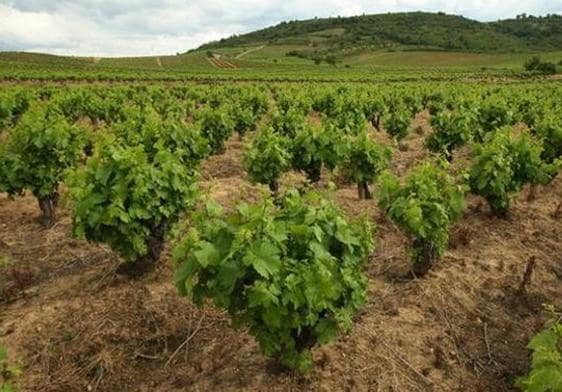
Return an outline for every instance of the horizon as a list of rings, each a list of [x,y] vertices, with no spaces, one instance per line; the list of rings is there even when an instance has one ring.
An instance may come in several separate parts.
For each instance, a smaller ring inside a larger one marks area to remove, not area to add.
[[[269,0],[229,2],[218,0],[211,4],[195,5],[174,0],[155,1],[151,0],[129,0],[115,4],[108,1],[85,0],[55,2],[46,0],[0,1],[0,52],[23,52],[80,57],[136,57],[169,56],[195,49],[204,44],[237,35],[241,35],[290,21],[323,18],[410,12],[444,13],[463,17],[481,22],[510,19],[525,14],[539,17],[553,14],[562,15],[562,0],[528,2],[522,5],[511,1],[495,1],[484,6],[484,1],[466,3],[456,2],[453,6],[444,1],[388,1],[381,5],[371,5],[343,0],[333,0],[303,4],[283,3]]]

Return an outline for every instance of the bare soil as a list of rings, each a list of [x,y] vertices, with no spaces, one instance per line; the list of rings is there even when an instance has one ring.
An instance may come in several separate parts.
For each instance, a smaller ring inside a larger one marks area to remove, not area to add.
[[[562,175],[549,185],[538,189],[534,200],[529,201],[527,188],[516,197],[508,219],[494,218],[481,198],[469,196],[464,218],[451,230],[451,247],[424,279],[408,278],[410,264],[407,251],[409,240],[384,217],[374,201],[358,201],[355,186],[341,182],[333,197],[351,217],[366,214],[378,225],[377,246],[368,266],[369,302],[358,316],[352,333],[313,351],[316,367],[308,376],[280,372],[245,331],[233,331],[226,316],[210,304],[200,309],[176,294],[168,249],[157,270],[142,279],[129,281],[113,273],[120,260],[107,248],[72,239],[70,213],[62,204],[56,226],[44,230],[37,219],[39,212],[36,201],[28,196],[12,200],[0,195],[0,257],[6,265],[0,268],[0,342],[22,366],[21,387],[24,391],[405,391],[514,391],[513,380],[528,370],[529,356],[526,346],[531,336],[541,329],[547,316],[542,310],[545,303],[562,309],[562,216],[554,214],[562,198]],[[265,188],[249,184],[239,161],[243,144],[235,136],[228,144],[227,152],[204,163],[202,188],[226,207],[232,207],[238,199],[254,201]],[[423,138],[429,131],[424,113],[416,119],[416,129],[394,153],[393,170],[402,174],[424,157]],[[536,267],[525,293],[517,292],[529,259],[536,257]],[[292,174],[285,177],[282,184],[303,182],[301,176]],[[460,151],[457,167],[465,162]],[[384,132],[374,136],[386,140]]]

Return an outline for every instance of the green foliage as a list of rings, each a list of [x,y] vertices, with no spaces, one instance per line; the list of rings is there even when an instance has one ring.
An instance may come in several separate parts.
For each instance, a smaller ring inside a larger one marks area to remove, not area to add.
[[[446,107],[444,100],[445,98],[442,93],[436,92],[438,93],[427,94],[422,100],[424,107],[427,108],[431,116],[435,116],[445,109]]]
[[[495,98],[485,100],[479,108],[477,117],[479,122],[480,127],[473,137],[479,142],[482,142],[486,137],[487,134],[497,129],[514,123],[514,115],[508,104],[503,97],[493,97]]]
[[[209,154],[210,150],[208,143],[199,129],[189,127],[180,119],[160,116],[149,104],[143,107],[130,107],[125,110],[126,119],[113,125],[110,129],[110,133],[116,136],[121,144],[128,146],[142,146],[151,161],[161,150],[170,151],[180,155],[187,165],[197,164]]]
[[[74,232],[77,237],[107,244],[116,251],[127,261],[134,262],[153,251],[151,247],[151,239],[162,241],[168,226],[176,221],[180,213],[193,206],[196,192],[195,186],[196,172],[179,155],[162,149],[151,158],[144,150],[143,145],[131,146],[123,146],[110,140],[99,144],[96,155],[88,159],[85,166],[77,170],[69,179],[70,194],[74,204],[73,215]]]
[[[442,111],[435,115],[431,119],[431,125],[434,132],[426,138],[425,145],[431,151],[437,153],[443,153],[449,161],[452,157],[452,153],[454,149],[465,144],[471,140],[472,133],[476,127],[476,119],[474,113],[468,110],[461,110],[453,112]]]
[[[0,344],[0,392],[14,392],[18,390],[13,382],[21,375],[22,371],[19,365],[12,363],[9,359],[7,350],[2,346]]]
[[[167,230],[178,219],[180,214],[193,206],[196,193],[197,168],[200,161],[206,155],[208,148],[198,129],[188,128],[183,123],[161,118],[148,108],[132,110],[127,121],[115,125],[109,135],[101,140],[95,149],[95,154],[89,158],[85,166],[77,170],[71,177],[69,183],[71,197],[74,203],[73,219],[75,235],[93,241],[107,243],[127,261],[154,261],[158,259]]]
[[[121,94],[113,94],[104,97],[100,90],[92,89],[75,89],[77,90],[63,91],[55,94],[53,98],[53,102],[65,116],[70,121],[75,122],[81,118],[86,117],[90,119],[92,123],[97,123],[103,120],[106,124],[122,120],[124,115],[122,110],[125,107],[124,98]]]
[[[234,130],[242,137],[248,132],[254,131],[256,129],[257,123],[256,124],[257,119],[254,114],[251,108],[245,107],[240,106],[242,105],[231,105],[230,115],[234,122]]]
[[[549,328],[544,330],[532,338],[528,348],[533,350],[531,370],[527,376],[519,378],[516,382],[517,387],[526,392],[553,392],[562,390],[562,324],[557,322]]]
[[[339,93],[330,89],[325,90],[318,90],[314,92],[312,107],[316,112],[322,113],[328,116],[334,116],[338,111],[338,107],[340,106],[338,97]]]
[[[365,115],[365,111],[369,111],[364,106],[360,100],[355,97],[342,93],[334,103],[336,105],[329,110],[323,118],[323,122],[331,124],[341,132],[351,135],[356,135],[365,130],[367,123],[367,119]]]
[[[537,124],[534,131],[535,135],[542,141],[543,146],[543,150],[540,157],[547,163],[553,163],[558,159],[562,159],[562,120],[559,115],[553,113],[546,116],[541,120]]]
[[[305,172],[310,182],[316,182],[320,180],[322,166],[325,165],[329,170],[333,170],[341,160],[345,153],[345,145],[342,134],[330,124],[324,128],[307,125],[298,130],[294,138],[292,138],[290,147],[292,160],[292,169],[299,170]]]
[[[525,71],[531,71],[538,72],[544,74],[555,74],[557,70],[556,68],[556,64],[550,62],[542,61],[540,57],[534,56],[526,61],[524,65]]]
[[[539,56],[534,56],[530,58],[524,63],[524,68],[528,71],[532,71],[537,69],[541,63],[541,60]]]
[[[562,45],[559,28],[562,16],[558,15],[537,18],[511,19],[492,22],[479,22],[460,16],[441,13],[409,12],[405,13],[388,13],[373,15],[363,15],[348,17],[317,18],[308,20],[283,22],[275,26],[242,35],[237,35],[201,46],[201,50],[229,47],[237,47],[247,45],[259,45],[265,42],[281,44],[295,42],[307,47],[314,44],[318,34],[327,30],[342,29],[342,34],[323,35],[322,44],[328,48],[342,48],[346,49],[372,47],[378,48],[401,47],[435,48],[455,51],[492,52],[524,52],[542,50],[559,50]],[[309,49],[307,53],[314,54],[313,49]],[[304,50],[296,53],[303,55]]]
[[[17,126],[9,133],[7,143],[0,145],[0,192],[5,192],[11,195],[20,195],[27,189],[37,198],[43,213],[43,224],[50,227],[54,222],[54,211],[58,198],[57,189],[66,171],[76,165],[81,156],[85,143],[84,134],[78,127],[70,125],[61,114],[51,107],[43,106],[38,106],[29,110],[20,120]],[[44,208],[46,204],[50,204],[48,208]]]
[[[363,105],[363,111],[365,118],[369,120],[373,126],[378,130],[380,130],[380,125],[381,119],[386,109],[384,99],[380,96],[369,96],[362,99]]]
[[[556,74],[557,73],[557,69],[556,64],[549,62],[543,62],[538,66],[537,71],[543,74],[550,75]]]
[[[415,273],[422,275],[428,271],[434,261],[442,256],[448,244],[448,231],[451,224],[461,216],[464,205],[464,198],[465,188],[456,181],[448,172],[449,165],[443,161],[436,164],[430,161],[426,161],[417,166],[407,175],[402,185],[397,177],[388,172],[382,174],[379,181],[380,185],[379,205],[386,212],[387,216],[413,238],[412,257]]]
[[[545,105],[541,102],[536,99],[536,97],[529,98],[525,98],[518,102],[518,110],[516,116],[516,120],[525,123],[528,127],[533,128],[545,115]]]
[[[28,109],[33,98],[33,93],[27,89],[18,90],[5,92],[0,92],[0,133],[2,132],[2,128],[14,125],[22,114],[23,115]]]
[[[548,183],[558,170],[558,163],[548,164],[542,161],[541,157],[543,150],[542,145],[525,133],[518,137],[514,137],[510,128],[504,128],[497,131],[482,144],[474,145],[474,157],[469,179],[470,187],[472,192],[485,198],[495,214],[499,216],[505,215],[509,209],[510,195],[518,191],[527,183],[538,184]]]
[[[246,149],[244,153],[243,162],[250,179],[254,182],[264,184],[269,186],[271,191],[275,193],[278,189],[278,180],[282,173],[286,171],[290,166],[291,157],[288,148],[288,141],[283,137],[275,133],[269,128],[258,133]]]
[[[408,134],[409,128],[412,120],[410,111],[404,106],[400,105],[401,106],[396,106],[387,114],[383,120],[383,127],[395,140],[399,141],[405,138]]]
[[[367,279],[363,271],[373,244],[373,232],[367,222],[349,224],[334,205],[316,194],[299,195],[297,191],[290,191],[279,202],[280,207],[275,207],[270,199],[254,205],[241,204],[234,213],[224,216],[219,206],[211,205],[196,218],[190,232],[174,251],[174,259],[178,265],[176,276],[177,287],[182,295],[189,295],[200,305],[206,297],[213,299],[215,305],[225,309],[233,319],[235,326],[245,326],[257,340],[263,352],[280,360],[283,365],[302,371],[308,370],[312,364],[309,350],[315,345],[326,343],[334,337],[339,329],[349,330],[352,324],[352,317],[365,301]]]
[[[349,110],[343,110],[332,118],[323,120],[326,123],[330,123],[341,132],[350,135],[356,135],[364,131],[367,125],[366,119],[363,112],[359,106]]]
[[[275,132],[279,134],[290,138],[294,138],[298,132],[306,126],[306,119],[304,115],[296,108],[291,107],[284,113],[280,112],[276,112],[273,116],[271,124]]]
[[[0,166],[0,189],[11,195],[21,194],[24,190],[29,190],[38,198],[50,196],[56,191],[65,171],[75,165],[81,155],[84,141],[79,128],[69,125],[59,113],[43,106],[31,109],[20,121],[17,127],[10,132],[8,140],[5,145],[1,145]]]
[[[409,110],[412,119],[415,118],[416,114],[420,112],[424,108],[423,102],[423,98],[416,89],[408,93],[403,95],[402,100],[407,110]]]
[[[265,92],[256,88],[246,87],[240,91],[240,93],[238,98],[240,106],[244,108],[249,108],[256,119],[266,113],[269,107],[269,99]]]
[[[198,123],[203,135],[208,141],[212,154],[224,153],[225,148],[225,142],[232,134],[236,125],[230,116],[227,109],[223,108],[216,108],[206,107],[197,114]]]
[[[290,110],[302,116],[306,116],[311,110],[313,103],[309,97],[300,89],[274,89],[274,95],[279,112],[286,115]]]
[[[342,167],[346,177],[358,185],[359,194],[360,198],[371,198],[368,189],[368,184],[372,183],[378,176],[381,172],[387,168],[391,160],[392,152],[388,147],[379,144],[370,138],[367,132],[363,132],[351,141],[348,151],[342,164]]]

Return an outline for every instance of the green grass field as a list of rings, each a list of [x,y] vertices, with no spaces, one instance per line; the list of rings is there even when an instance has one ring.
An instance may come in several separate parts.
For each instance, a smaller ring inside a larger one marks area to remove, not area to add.
[[[182,55],[117,58],[69,57],[30,53],[0,52],[0,79],[150,79],[191,80],[195,79],[288,80],[302,79],[323,80],[381,80],[386,78],[423,79],[426,73],[445,75],[463,72],[475,76],[520,73],[523,69],[523,63],[535,54],[527,53],[501,54],[452,52],[423,50],[351,50],[341,52],[336,67],[324,63],[317,65],[312,60],[287,56],[288,52],[303,49],[298,45],[254,45],[212,50],[212,54],[220,60],[212,62],[206,50],[193,51]],[[557,63],[562,60],[562,51],[536,53],[543,59]],[[225,62],[233,66],[225,67]]]

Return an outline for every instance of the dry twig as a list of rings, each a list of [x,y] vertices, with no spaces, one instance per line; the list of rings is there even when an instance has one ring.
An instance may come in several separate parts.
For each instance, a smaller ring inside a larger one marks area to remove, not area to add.
[[[526,291],[526,287],[530,284],[535,265],[536,265],[536,258],[537,257],[533,256],[527,261],[527,263],[524,275],[523,274],[523,279],[519,287],[518,292],[520,294],[524,294]]]
[[[167,367],[183,347],[187,345],[199,331],[203,320],[204,318],[204,314],[203,314],[198,323],[196,327],[193,331],[186,339],[174,352],[167,361],[163,367]]]
[[[428,387],[432,387],[433,385],[433,381],[425,376],[414,367],[413,365],[403,358],[393,349],[385,343],[384,342],[382,343],[399,361],[400,362],[415,374],[416,374],[421,381]]]

